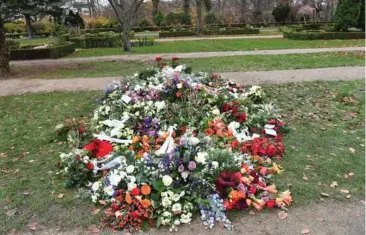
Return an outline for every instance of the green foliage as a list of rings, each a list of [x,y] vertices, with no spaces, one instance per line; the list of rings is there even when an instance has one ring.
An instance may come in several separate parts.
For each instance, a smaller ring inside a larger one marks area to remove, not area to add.
[[[214,24],[219,23],[219,21],[215,14],[216,13],[210,12],[208,12],[205,16],[205,20],[206,24]]]
[[[77,11],[76,15],[72,10],[70,10],[68,16],[66,16],[65,21],[65,25],[71,25],[69,26],[84,28],[85,26],[84,20],[82,18]]]
[[[154,16],[153,20],[155,25],[158,26],[162,26],[164,23],[164,14],[160,11],[159,10],[155,16]]]
[[[204,32],[205,35],[233,35],[250,34],[259,34],[260,30],[259,29],[249,28],[238,28],[234,29],[230,28],[229,28],[222,30],[218,29],[214,29],[206,30]]]
[[[18,33],[25,32],[25,22],[21,21],[19,22],[9,22],[4,24],[4,29],[5,33]]]
[[[30,48],[24,49],[19,49],[11,50],[10,53],[10,59],[13,60],[20,60],[41,59],[56,59],[65,56],[74,52],[75,50],[75,44],[73,43],[66,43],[66,44],[53,47],[50,47],[42,49],[34,49]]]
[[[313,31],[315,32],[284,32],[284,37],[289,39],[298,40],[338,40],[340,39],[344,40],[355,39],[365,39],[365,34],[362,32],[323,32],[319,31],[317,32]]]
[[[189,31],[169,31],[165,32],[159,32],[159,38],[176,37],[192,36],[196,35],[196,33]]]
[[[358,28],[362,29],[362,31],[365,31],[365,1],[363,0],[361,2],[360,10],[360,14],[358,20],[358,25],[357,23]]]
[[[285,22],[288,18],[289,14],[291,10],[291,7],[287,4],[283,5],[283,4],[278,5],[280,6],[276,6],[272,12],[272,14],[277,22]]]
[[[166,16],[165,20],[167,25],[175,25],[175,24],[190,25],[191,23],[191,17],[189,14],[182,12],[171,12]]]
[[[20,42],[13,40],[6,40],[5,42],[6,46],[10,49],[18,49],[20,46]]]
[[[359,17],[360,13],[360,8],[361,4],[360,0],[340,0],[337,7],[335,18],[335,30],[338,31],[347,31],[349,27],[350,28],[353,27],[357,27]]]
[[[46,20],[41,20],[43,21],[40,21],[32,23],[32,25],[33,29],[37,32],[42,32],[49,33],[53,32],[54,27],[52,23],[50,21]]]
[[[151,27],[151,25],[149,21],[148,22],[147,18],[143,18],[139,23],[140,30],[141,28],[142,30],[147,28],[150,27]]]

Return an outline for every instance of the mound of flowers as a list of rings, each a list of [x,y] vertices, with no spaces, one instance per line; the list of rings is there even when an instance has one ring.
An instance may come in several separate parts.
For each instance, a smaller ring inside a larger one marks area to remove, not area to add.
[[[167,66],[160,58],[156,58],[156,66],[133,76],[111,84],[106,88],[92,119],[86,122],[73,120],[57,127],[59,135],[65,134],[72,148],[70,152],[61,154],[61,167],[69,187],[89,187],[91,200],[106,207],[104,221],[113,229],[140,230],[148,225],[152,227],[168,226],[171,231],[176,231],[181,224],[189,224],[195,214],[199,214],[203,225],[209,229],[217,225],[231,230],[233,226],[227,217],[227,212],[231,210],[261,210],[265,208],[283,208],[291,204],[292,199],[289,191],[278,191],[273,181],[273,176],[282,172],[282,167],[274,162],[283,158],[285,148],[281,141],[281,135],[286,129],[275,106],[266,101],[265,93],[259,86],[245,87],[214,74],[191,72],[190,68],[178,64],[178,59],[174,58],[171,66]]]

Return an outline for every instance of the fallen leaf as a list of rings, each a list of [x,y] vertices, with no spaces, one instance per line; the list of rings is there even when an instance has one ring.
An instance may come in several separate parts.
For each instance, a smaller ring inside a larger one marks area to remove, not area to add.
[[[106,201],[104,200],[99,200],[99,203],[103,205],[106,205]]]
[[[288,216],[289,215],[285,212],[283,211],[281,211],[278,213],[278,217],[282,220],[287,218]]]
[[[350,195],[347,195],[346,198],[349,199],[353,196]]]
[[[340,192],[347,194],[349,193],[349,190],[343,189],[341,189]]]
[[[308,170],[312,168],[312,166],[311,165],[307,165],[304,169],[304,170]]]
[[[94,225],[90,225],[88,228],[89,231],[93,233],[99,233],[101,230],[96,227],[98,226]]]
[[[9,210],[6,212],[6,215],[9,217],[11,217],[15,215],[18,211],[18,210],[16,207],[15,209]]]
[[[345,180],[346,179],[350,178],[349,177],[349,176],[346,172],[344,175]]]
[[[5,153],[1,152],[0,155],[2,158],[6,158],[7,157],[7,153]]]
[[[309,234],[310,232],[310,230],[308,229],[303,229],[302,231],[301,229],[301,234]]]
[[[1,169],[1,172],[6,173],[8,173],[10,170],[7,168],[3,168],[5,169]]]
[[[303,172],[303,177],[302,177],[305,181],[309,180],[309,179]]]
[[[355,149],[351,147],[350,146],[349,150],[351,153],[355,153]]]
[[[348,175],[352,177],[354,174],[355,173],[352,172],[348,173]]]
[[[323,193],[322,191],[321,196],[327,197],[331,196],[329,194],[325,193]]]
[[[24,193],[22,194],[27,196],[31,193],[30,192],[26,190],[27,191],[22,192]]]
[[[97,215],[100,211],[102,209],[99,208],[97,208],[93,210],[91,214],[93,215]]]
[[[57,198],[59,198],[59,199],[64,197],[64,194],[59,194],[58,193]]]
[[[33,223],[28,225],[28,227],[29,229],[34,231],[37,230],[37,225],[39,225],[35,222]]]
[[[12,146],[11,145],[10,150],[14,150],[15,148],[16,147]]]
[[[254,216],[255,214],[255,212],[254,211],[250,211],[249,214],[250,215]]]
[[[15,174],[21,171],[20,170],[20,169],[17,168],[14,172]]]
[[[337,181],[333,181],[330,185],[330,187],[334,188],[337,187],[338,187],[338,185]]]
[[[13,199],[9,197],[7,197],[6,200],[8,203],[12,203]]]
[[[317,183],[319,187],[320,186],[323,184],[320,182]]]

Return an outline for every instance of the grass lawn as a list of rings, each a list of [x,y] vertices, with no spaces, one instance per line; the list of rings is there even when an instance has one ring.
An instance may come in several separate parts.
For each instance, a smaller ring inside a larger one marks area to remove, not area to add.
[[[92,101],[98,96],[98,92],[55,92],[51,93],[0,97],[0,178],[0,207],[5,209],[0,211],[0,233],[3,234],[12,229],[27,230],[27,225],[36,222],[50,228],[58,226],[69,230],[79,226],[86,227],[91,224],[98,224],[100,213],[96,216],[91,215],[93,205],[89,199],[76,199],[74,190],[64,188],[64,183],[60,176],[56,174],[59,151],[66,151],[66,146],[55,140],[55,126],[66,118],[89,116],[96,105]],[[321,191],[330,194],[330,200],[348,200],[338,189],[348,189],[354,201],[364,196],[364,171],[365,167],[364,156],[364,121],[365,117],[364,90],[364,81],[330,82],[318,82],[265,86],[269,96],[283,110],[284,118],[291,129],[284,140],[287,151],[284,159],[280,163],[286,171],[281,175],[276,177],[276,184],[285,189],[291,183],[295,206],[319,201]],[[337,181],[340,186],[336,189],[329,187],[332,181]],[[346,179],[343,174],[351,172],[355,174]],[[66,197],[56,198],[61,192]],[[303,179],[305,174],[308,180]]]
[[[245,56],[217,57],[211,58],[189,59],[180,59],[182,64],[192,65],[195,71],[221,72],[238,71],[253,71],[274,70],[329,67],[342,66],[361,66],[365,64],[364,52],[334,52],[332,53],[298,54],[280,55],[267,55]],[[18,77],[37,78],[61,78],[84,77],[96,77],[130,75],[142,69],[146,66],[153,66],[153,57],[151,63],[118,61],[106,62],[75,63],[66,65],[53,65],[31,66],[14,67],[14,71]]]
[[[44,44],[51,43],[55,42],[56,38],[54,37],[49,37],[45,38],[41,38],[27,39],[18,39],[15,41],[19,41],[21,46],[24,45],[33,45]]]
[[[190,52],[201,52],[224,51],[239,51],[252,50],[275,49],[313,48],[337,47],[358,46],[364,46],[364,40],[320,40],[306,41],[282,39],[222,39],[220,40],[207,40],[185,41],[161,42],[156,42],[156,44],[152,46],[132,48],[134,49],[131,53],[143,54],[154,53],[167,53]],[[99,56],[116,55],[127,54],[120,48],[96,48],[92,49],[87,49],[76,52],[67,57],[82,57]]]

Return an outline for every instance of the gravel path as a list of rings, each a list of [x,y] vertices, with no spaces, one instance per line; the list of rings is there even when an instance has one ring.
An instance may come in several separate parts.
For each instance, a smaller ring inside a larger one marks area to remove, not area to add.
[[[332,80],[351,80],[364,78],[365,74],[364,67],[335,67],[333,68],[305,69],[293,70],[262,71],[250,72],[231,72],[219,73],[223,76],[247,85],[270,83],[282,83],[308,81],[321,80],[325,81]],[[67,91],[90,90],[101,90],[111,81],[120,79],[120,77],[101,77],[99,78],[81,78],[59,79],[27,79],[20,79],[0,80],[0,96],[14,95],[17,94],[32,93],[56,91]]]
[[[153,54],[133,54],[125,55],[103,56],[96,57],[74,58],[52,59],[37,60],[15,61],[11,61],[10,65],[26,65],[31,66],[35,65],[56,64],[67,64],[75,62],[84,62],[107,61],[152,61],[155,57],[160,56],[164,58],[170,58],[174,56],[181,58],[202,58],[217,57],[234,56],[257,55],[272,55],[295,54],[320,53],[329,52],[340,52],[361,51],[365,51],[365,47],[343,47],[341,48],[319,48],[297,49],[266,50],[240,51],[214,52],[205,52],[183,53],[175,53]]]
[[[265,36],[261,35],[255,35],[251,36],[225,36],[207,37],[183,37],[169,38],[155,39],[155,41],[160,42],[182,41],[187,41],[206,40],[211,40],[234,39],[264,39],[279,38],[283,38],[283,35],[269,35]]]

